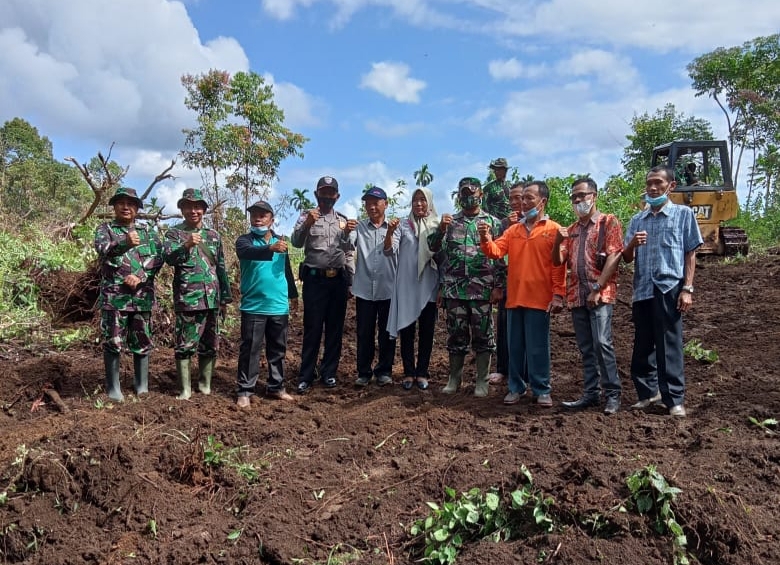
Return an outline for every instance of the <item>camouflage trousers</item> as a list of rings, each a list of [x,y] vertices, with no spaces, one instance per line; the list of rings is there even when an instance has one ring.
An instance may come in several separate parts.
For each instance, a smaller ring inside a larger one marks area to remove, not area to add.
[[[121,353],[123,343],[132,354],[143,355],[148,355],[153,347],[152,340],[151,311],[130,311],[102,310],[100,326],[104,350],[113,353]]]
[[[492,305],[489,301],[477,300],[445,299],[446,313],[446,325],[449,336],[447,342],[447,349],[451,353],[464,355],[468,353],[470,342],[472,350],[476,353],[495,351],[495,345],[492,310]]]
[[[184,359],[192,357],[197,352],[198,356],[212,357],[216,356],[218,350],[219,336],[219,309],[209,309],[205,310],[185,311],[176,312],[175,329],[175,340],[174,351],[176,359]]]

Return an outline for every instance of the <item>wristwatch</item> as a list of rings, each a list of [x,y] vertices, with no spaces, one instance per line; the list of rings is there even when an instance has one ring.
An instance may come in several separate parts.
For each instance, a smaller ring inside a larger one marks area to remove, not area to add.
[[[694,293],[694,286],[690,285],[687,285],[682,287],[682,291],[685,292],[692,294]]]
[[[591,286],[592,291],[598,292],[600,291],[602,287],[601,286],[598,282],[594,282]]]

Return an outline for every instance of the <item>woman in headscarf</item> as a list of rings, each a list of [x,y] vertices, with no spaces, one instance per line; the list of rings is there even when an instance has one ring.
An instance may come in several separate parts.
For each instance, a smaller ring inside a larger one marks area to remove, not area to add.
[[[390,309],[387,330],[392,338],[400,337],[404,375],[403,388],[408,391],[416,384],[420,390],[428,389],[429,366],[437,317],[436,303],[439,285],[439,274],[436,260],[427,243],[428,235],[439,227],[439,218],[436,212],[431,189],[418,187],[413,194],[410,214],[398,227],[399,237],[394,239],[392,253],[398,253],[398,267]],[[415,362],[415,333],[418,337],[417,357]]]

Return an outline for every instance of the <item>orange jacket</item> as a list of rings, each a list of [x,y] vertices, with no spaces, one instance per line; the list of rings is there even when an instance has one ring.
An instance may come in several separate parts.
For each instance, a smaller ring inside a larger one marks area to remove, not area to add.
[[[513,224],[496,240],[481,243],[481,249],[488,257],[499,258],[508,255],[507,293],[506,308],[522,307],[543,310],[547,310],[554,294],[564,297],[566,293],[565,281],[566,275],[565,264],[555,268],[552,263],[552,247],[560,225],[546,217],[537,220],[529,234],[524,222]]]

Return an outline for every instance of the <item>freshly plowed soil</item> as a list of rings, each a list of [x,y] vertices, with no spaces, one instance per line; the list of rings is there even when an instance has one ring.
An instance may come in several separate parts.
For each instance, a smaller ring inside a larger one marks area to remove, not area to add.
[[[446,486],[459,492],[496,487],[505,495],[526,483],[519,468],[526,465],[539,492],[552,498],[553,531],[520,525],[528,535],[508,542],[479,541],[464,545],[457,564],[571,563],[672,564],[672,537],[656,533],[651,520],[630,506],[626,476],[651,464],[681,492],[672,507],[687,536],[690,562],[737,565],[780,563],[780,430],[764,421],[780,417],[780,257],[771,255],[744,262],[701,261],[697,272],[694,310],[685,317],[685,341],[695,338],[721,358],[712,365],[686,357],[688,418],[675,420],[660,409],[639,412],[626,409],[637,399],[628,373],[633,333],[630,317],[630,273],[621,274],[620,301],[615,310],[614,331],[624,390],[622,411],[609,418],[597,409],[571,413],[559,403],[579,397],[582,373],[568,314],[557,315],[552,326],[553,408],[533,406],[528,397],[510,408],[502,404],[506,386],[493,386],[487,399],[473,397],[473,361],[460,393],[450,396],[440,393],[448,372],[443,321],[439,321],[430,390],[403,391],[399,357],[393,386],[353,389],[355,373],[354,316],[350,309],[337,388],[319,388],[291,403],[257,396],[245,412],[235,408],[236,342],[224,344],[211,396],[195,394],[191,401],[177,401],[173,351],[160,347],[153,353],[149,396],[132,396],[132,360],[122,359],[124,404],[108,402],[103,392],[103,370],[99,347],[58,353],[51,348],[19,349],[0,344],[0,491],[8,494],[0,509],[0,558],[7,563],[75,564],[80,563],[221,563],[240,564],[411,563],[420,558],[420,539],[410,536],[410,524],[431,512],[426,501],[444,502]],[[299,363],[302,319],[293,315],[287,367],[288,390],[293,390]]]

